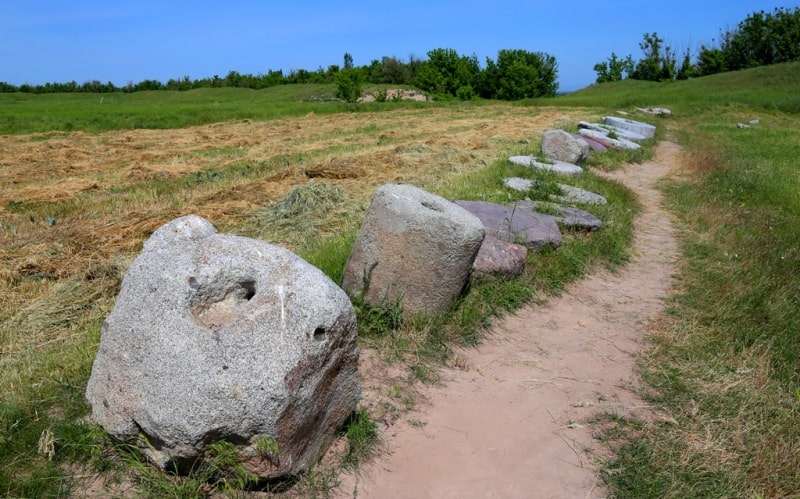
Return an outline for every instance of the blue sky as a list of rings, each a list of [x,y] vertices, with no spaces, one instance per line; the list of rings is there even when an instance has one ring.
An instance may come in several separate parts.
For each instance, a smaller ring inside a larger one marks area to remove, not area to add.
[[[722,29],[732,28],[752,12],[780,7],[794,8],[799,4],[741,0],[597,0],[565,2],[492,0],[488,1],[368,1],[334,2],[290,0],[277,3],[245,0],[192,1],[146,0],[115,2],[92,0],[0,0],[0,80],[13,84],[100,80],[121,86],[146,79],[165,81],[171,78],[225,76],[230,70],[255,74],[271,70],[314,69],[342,63],[345,51],[351,53],[357,66],[385,56],[425,58],[429,49],[450,47],[463,55],[477,55],[482,64],[488,56],[495,60],[499,49],[522,49],[555,55],[559,68],[559,91],[573,91],[593,83],[596,75],[592,67],[612,54],[642,56],[638,45],[644,32],[656,32],[680,53],[712,42]]]

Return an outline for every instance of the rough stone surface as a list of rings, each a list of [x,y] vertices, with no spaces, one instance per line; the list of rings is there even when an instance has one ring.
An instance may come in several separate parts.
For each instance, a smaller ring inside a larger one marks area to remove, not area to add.
[[[457,200],[453,202],[464,208],[479,218],[486,230],[486,235],[505,241],[518,243],[536,249],[549,245],[556,247],[560,245],[562,238],[560,231],[554,217],[534,212],[529,209],[517,209],[512,206],[505,206],[494,203],[482,201],[465,201]]]
[[[577,139],[567,132],[559,129],[548,130],[543,133],[541,145],[541,154],[545,157],[554,160],[575,164],[580,164],[588,158],[590,150],[588,146],[584,141]]]
[[[164,469],[186,469],[211,444],[222,439],[235,444],[244,466],[265,479],[297,474],[311,466],[332,441],[338,428],[353,410],[360,396],[356,316],[347,295],[320,271],[289,251],[259,240],[218,233],[208,221],[195,215],[176,219],[155,231],[126,273],[115,306],[103,323],[100,344],[86,391],[94,419],[116,438],[143,436],[142,452],[153,462]],[[275,440],[279,449],[277,456],[262,456],[255,447],[259,438]]]
[[[602,133],[603,135],[608,136],[613,133],[619,138],[635,142],[639,142],[645,140],[647,137],[639,133],[614,126],[587,122],[583,121],[579,121],[578,126],[579,128],[593,130]]]
[[[559,183],[557,185],[565,194],[560,196],[556,195],[550,196],[552,200],[561,203],[601,204],[607,204],[607,200],[603,196],[580,188]],[[524,192],[529,190],[537,183],[541,181],[520,178],[518,177],[504,178],[504,185],[508,188]]]
[[[629,149],[634,150],[642,148],[638,143],[623,139],[614,139],[607,137],[605,133],[600,132],[593,130],[582,128],[579,130],[579,134],[600,143],[608,148],[621,149]]]
[[[518,210],[530,210],[534,211],[546,209],[549,214],[552,210],[560,213],[552,215],[555,219],[558,225],[571,229],[590,231],[595,231],[599,229],[603,226],[603,222],[591,213],[569,206],[562,206],[548,202],[532,201],[524,200],[515,203]]]
[[[510,279],[518,277],[523,272],[527,257],[527,248],[521,245],[506,241],[501,240],[491,236],[487,236],[483,242],[473,265],[477,277],[482,277],[490,275],[496,275],[505,277]]]
[[[465,210],[442,198],[415,187],[406,185],[387,184],[376,190],[356,241],[344,270],[343,287],[351,294],[361,294],[366,303],[374,306],[391,305],[401,301],[404,315],[431,314],[446,310],[461,293],[469,277],[473,263],[486,233],[480,220]]]
[[[654,137],[656,129],[655,126],[645,123],[625,118],[610,116],[604,117],[604,124],[635,132],[649,139]]]
[[[509,162],[533,169],[566,175],[579,175],[583,173],[583,169],[579,166],[561,161],[555,160],[551,162],[545,162],[536,157],[528,156],[513,156],[509,158]]]

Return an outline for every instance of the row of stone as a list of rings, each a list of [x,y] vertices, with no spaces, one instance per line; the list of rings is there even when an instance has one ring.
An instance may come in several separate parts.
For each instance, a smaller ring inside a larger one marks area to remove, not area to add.
[[[234,443],[243,466],[265,480],[296,474],[308,469],[333,440],[337,430],[360,398],[357,333],[352,297],[374,306],[401,306],[404,315],[435,314],[447,309],[463,291],[472,273],[517,276],[522,272],[529,248],[561,244],[560,224],[592,231],[603,226],[599,219],[576,208],[525,200],[506,206],[478,201],[450,201],[412,186],[389,184],[377,188],[344,270],[342,288],[292,252],[260,240],[219,233],[207,220],[194,215],[173,220],[153,233],[125,275],[114,308],[103,323],[100,344],[86,391],[94,419],[113,435],[123,439],[136,437],[145,456],[163,469],[187,469],[219,439]],[[602,196],[559,183],[561,203],[606,203]],[[537,181],[509,177],[507,187],[529,191]],[[556,161],[530,162],[548,170]]]

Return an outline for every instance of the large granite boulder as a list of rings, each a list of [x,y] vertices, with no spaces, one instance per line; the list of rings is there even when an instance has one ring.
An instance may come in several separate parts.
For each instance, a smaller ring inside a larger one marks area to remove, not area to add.
[[[392,306],[401,301],[403,315],[433,314],[445,311],[462,292],[469,278],[473,263],[486,233],[479,219],[445,199],[409,185],[386,184],[376,190],[349,258],[344,268],[343,288],[352,294],[361,296],[365,303],[375,306]]]
[[[562,243],[562,236],[553,216],[537,213],[529,209],[519,208],[483,201],[469,201],[457,200],[453,203],[462,207],[479,218],[485,228],[487,235],[504,241],[514,242],[535,249],[548,245],[556,247]]]
[[[541,153],[544,157],[555,160],[573,164],[580,164],[588,158],[590,150],[588,144],[583,140],[575,138],[569,133],[563,130],[557,129],[544,131],[542,138],[541,147]]]
[[[353,410],[361,394],[357,368],[358,352],[355,314],[347,295],[320,271],[291,252],[262,241],[218,232],[208,221],[198,216],[187,216],[171,221],[154,232],[126,273],[115,306],[102,325],[100,344],[86,391],[94,419],[116,438],[137,437],[145,456],[164,469],[187,469],[215,442],[222,440],[235,444],[243,465],[265,479],[297,474],[309,468],[334,439],[337,430]]]

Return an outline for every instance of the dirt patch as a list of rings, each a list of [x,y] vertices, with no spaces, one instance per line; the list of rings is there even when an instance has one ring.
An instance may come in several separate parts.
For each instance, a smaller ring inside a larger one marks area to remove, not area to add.
[[[677,165],[680,149],[672,143],[660,143],[655,160],[610,174],[597,173],[614,178],[636,191],[645,209],[636,219],[632,261],[617,273],[600,271],[575,284],[545,306],[530,306],[495,324],[493,332],[480,348],[458,352],[454,368],[443,372],[444,384],[422,389],[425,402],[384,431],[384,453],[362,469],[358,476],[347,476],[339,490],[342,496],[383,497],[606,497],[607,491],[598,479],[596,464],[604,455],[587,422],[594,414],[607,412],[651,418],[658,416],[631,390],[639,384],[634,373],[635,357],[643,346],[645,327],[663,311],[663,298],[669,293],[678,252],[670,219],[662,209],[660,192],[655,189],[655,183]]]

